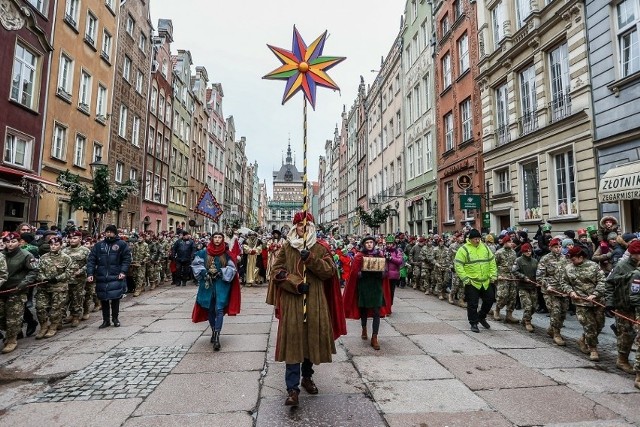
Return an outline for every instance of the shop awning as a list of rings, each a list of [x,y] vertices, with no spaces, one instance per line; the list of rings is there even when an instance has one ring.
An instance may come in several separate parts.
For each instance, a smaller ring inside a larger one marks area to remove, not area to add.
[[[20,170],[4,166],[0,166],[0,174],[9,174],[14,179],[19,179],[23,177],[29,180],[52,186],[58,187],[59,185],[55,182],[50,181],[40,176],[33,174],[24,172]]]
[[[605,203],[615,203],[621,200],[625,200],[640,199],[640,161],[625,164],[608,170],[600,180],[599,193],[599,201]]]
[[[20,190],[20,192],[23,188],[20,186],[12,183],[0,178],[0,188],[7,188],[15,190]]]

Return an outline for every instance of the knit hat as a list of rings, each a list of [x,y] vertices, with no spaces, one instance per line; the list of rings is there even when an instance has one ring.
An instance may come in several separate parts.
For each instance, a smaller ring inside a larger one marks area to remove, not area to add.
[[[580,256],[586,256],[586,254],[583,247],[579,245],[576,245],[569,249],[568,254],[569,258],[572,258]]]
[[[481,237],[481,233],[476,229],[472,229],[469,231],[468,238],[470,239],[475,238],[479,238]]]
[[[622,236],[623,241],[626,243],[628,243],[635,239],[637,239],[637,235],[633,233],[624,233]]]
[[[572,230],[568,230],[564,232],[564,235],[571,239],[574,239],[576,236],[574,231]]]
[[[488,234],[485,239],[486,242],[489,243],[494,243],[494,236],[490,234]]]
[[[367,236],[363,237],[360,243],[363,248],[365,244],[365,242],[369,241],[373,241],[375,244],[375,239],[374,237],[369,235],[370,236]]]
[[[532,251],[532,247],[531,244],[527,243],[526,243],[522,245],[520,249],[522,253],[530,251]]]
[[[385,238],[385,242],[388,243],[395,243],[395,237],[393,235],[389,235]]]
[[[627,249],[630,255],[631,254],[640,254],[640,240],[633,240],[629,245]]]
[[[550,248],[554,246],[559,245],[561,244],[561,240],[557,238],[554,238],[550,240],[549,245]]]
[[[551,232],[552,226],[548,224],[544,224],[546,225],[542,226],[542,231],[545,232]]]
[[[567,238],[562,240],[562,247],[565,248],[569,246],[570,245],[574,245],[574,241],[571,239]]]
[[[118,232],[117,227],[115,225],[111,224],[105,228],[105,233],[108,232],[113,232],[115,234],[119,233]]]
[[[588,225],[586,229],[589,234],[596,233],[597,231],[597,227],[592,225],[589,226]]]
[[[607,236],[607,240],[615,240],[617,237],[618,236],[616,232],[609,232]]]

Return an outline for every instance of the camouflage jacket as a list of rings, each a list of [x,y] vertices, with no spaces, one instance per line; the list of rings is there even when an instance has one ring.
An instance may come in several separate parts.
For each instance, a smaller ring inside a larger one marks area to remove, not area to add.
[[[631,292],[631,286],[634,275],[640,272],[640,267],[631,257],[624,261],[620,261],[606,279],[605,286],[605,295],[606,305],[614,307],[628,312],[632,311]]]
[[[41,281],[47,281],[55,278],[58,282],[54,283],[50,283],[47,287],[66,287],[70,281],[73,271],[77,270],[75,264],[70,256],[59,251],[58,253],[49,252],[45,254],[40,258],[39,265],[39,274],[38,279]]]
[[[513,266],[517,258],[516,250],[511,249],[502,248],[497,250],[495,254],[495,259],[498,272],[498,276],[502,276],[504,278],[511,279],[513,278],[512,271]]]
[[[547,289],[552,289],[557,291],[561,291],[561,283],[563,279],[564,269],[568,263],[567,258],[559,253],[555,254],[552,252],[545,255],[540,259],[536,272],[536,281],[542,285],[543,285],[541,289],[543,293],[547,293]]]
[[[7,281],[8,277],[8,268],[6,260],[4,254],[0,253],[0,290],[4,284]]]
[[[138,268],[142,266],[149,261],[150,257],[149,245],[143,241],[138,242],[130,245],[131,253],[132,258],[131,267]]]
[[[434,248],[434,260],[436,268],[442,270],[447,270],[451,268],[451,264],[450,251],[448,247],[442,246],[438,246]]]
[[[566,293],[575,292],[580,298],[585,298],[591,295],[595,295],[600,300],[605,294],[605,277],[604,273],[600,268],[598,264],[589,260],[585,260],[582,264],[575,266],[570,262],[565,266],[564,273],[564,278],[561,284],[562,290]],[[580,299],[575,299],[574,304],[580,306],[595,306],[591,302]]]
[[[435,258],[434,257],[434,248],[432,244],[428,242],[422,248],[420,255],[422,259],[422,268],[426,268],[430,269],[434,267]]]
[[[414,265],[418,265],[422,264],[423,258],[422,252],[423,248],[427,245],[422,245],[416,244],[412,249],[410,254],[409,255],[409,262],[413,264]]]
[[[90,250],[84,246],[80,245],[77,247],[66,247],[61,251],[72,259],[76,266],[75,270],[71,272],[71,278],[69,282],[74,284],[87,282],[86,281],[87,276],[86,271],[86,266],[88,257]]]

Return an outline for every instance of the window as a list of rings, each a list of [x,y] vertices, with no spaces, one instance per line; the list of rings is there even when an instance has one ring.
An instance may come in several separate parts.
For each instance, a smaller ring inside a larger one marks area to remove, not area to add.
[[[164,121],[165,100],[164,96],[160,95],[159,99],[158,112],[158,118],[162,121]]]
[[[81,75],[80,81],[79,104],[79,108],[86,112],[89,112],[89,105],[91,101],[91,94],[92,78],[86,71],[82,70]]]
[[[429,73],[428,73],[424,76],[423,81],[423,89],[424,99],[425,111],[428,111],[431,107],[431,96],[430,89],[431,81],[430,83]]]
[[[505,168],[500,170],[496,171],[496,186],[495,190],[496,194],[504,194],[510,192],[510,175],[509,168]]]
[[[110,60],[111,51],[112,43],[112,38],[111,34],[107,31],[103,29],[103,36],[102,51],[101,56],[108,61]]]
[[[175,191],[174,187],[170,187],[169,190],[169,201],[171,202],[175,202]]]
[[[152,187],[153,175],[151,171],[146,171],[145,188],[145,199],[150,200],[151,200],[152,194]]]
[[[137,169],[133,168],[131,168],[130,171],[129,180],[133,182],[136,182],[137,180],[137,173],[138,173]]]
[[[134,115],[132,125],[132,133],[131,142],[134,146],[139,147],[140,127],[140,117]]]
[[[65,21],[75,28],[77,28],[77,24],[79,16],[79,0],[67,0],[65,10]]]
[[[96,41],[97,29],[98,23],[98,19],[89,11],[87,15],[86,26],[85,39],[90,45],[95,47]]]
[[[456,20],[461,16],[463,11],[461,3],[461,0],[454,0],[453,4],[454,12],[454,20]]]
[[[115,167],[115,176],[114,178],[115,182],[121,183],[123,178],[123,174],[124,166],[123,162],[117,161]]]
[[[413,106],[412,95],[410,92],[407,97],[406,108],[407,106],[407,114],[406,116],[407,122],[406,126],[409,127],[413,122],[414,115],[413,114]]]
[[[446,90],[451,84],[452,77],[451,74],[451,58],[450,53],[446,53],[448,54],[445,54],[442,60],[443,78],[443,86]]]
[[[98,90],[96,102],[96,114],[98,118],[104,121],[106,118],[106,111],[107,93],[107,89],[99,83]]]
[[[502,39],[505,37],[504,24],[506,17],[503,3],[500,0],[496,5],[492,11],[493,25],[493,32],[495,48],[497,49]]]
[[[82,135],[78,134],[76,136],[74,156],[74,160],[73,162],[75,166],[84,167],[85,163],[86,143],[86,138]]]
[[[58,124],[55,124],[52,146],[51,155],[52,157],[60,160],[64,160],[66,155],[66,148],[67,128],[62,126]]]
[[[6,163],[11,164],[28,169],[31,167],[31,151],[33,144],[33,139],[29,137],[19,135],[7,132],[5,144],[4,161]]]
[[[139,39],[138,46],[141,51],[145,52],[147,39],[145,35],[142,33],[141,32]]]
[[[128,109],[126,105],[122,104],[121,106],[120,113],[119,124],[118,135],[122,137],[122,138],[126,138],[127,134],[127,121]]]
[[[464,73],[469,67],[469,57],[468,36],[466,32],[458,39],[458,53],[460,64],[459,74]]]
[[[135,21],[131,15],[128,15],[127,18],[126,27],[126,31],[132,38],[133,36],[133,35],[135,27]]]
[[[616,5],[616,15],[618,44],[620,63],[620,68],[622,73],[622,77],[628,76],[640,70],[640,43],[638,39],[638,31],[640,24],[640,6],[637,0],[623,0]]]
[[[64,54],[61,54],[60,64],[59,68],[58,85],[58,93],[64,95],[62,96],[70,97],[72,90],[73,68],[73,61],[69,57]]]
[[[171,100],[170,98],[166,100],[165,116],[165,120],[168,125],[171,125],[171,119],[172,105]],[[220,134],[219,137],[221,139]]]
[[[28,0],[30,4],[31,4],[41,13],[46,15],[46,4],[44,0]]]
[[[418,85],[414,87],[413,101],[415,102],[415,108],[414,106],[415,116],[416,121],[422,114],[421,107],[422,109],[421,100],[420,102],[421,95],[421,91],[419,83]]]
[[[526,25],[525,21],[531,13],[531,0],[516,0],[516,8],[518,29]]]
[[[156,87],[152,87],[151,91],[150,102],[150,108],[149,106],[150,111],[154,114],[156,114],[157,105],[158,93],[157,89]]]
[[[526,220],[531,219],[537,219],[542,218],[542,214],[540,204],[539,181],[538,174],[539,176],[537,160],[529,163],[522,164],[523,202],[521,218]]]
[[[424,173],[423,152],[423,148],[422,143],[424,142],[420,139],[418,139],[415,144],[416,160],[416,175],[419,176],[423,174]]]
[[[114,9],[114,0],[105,0],[105,5],[110,9],[113,11]]]
[[[445,191],[447,200],[446,213],[446,218],[447,222],[455,222],[455,206],[454,202],[455,198],[453,184],[452,180],[449,182],[445,183]]]
[[[495,92],[496,100],[496,131],[498,140],[497,142],[499,146],[505,144],[510,141],[509,127],[508,98],[508,89],[506,83],[497,88]]]
[[[168,69],[168,63],[166,59],[163,59],[162,62],[161,71],[162,75],[166,78],[167,77]]]
[[[153,186],[153,200],[157,202],[161,201],[160,200],[160,178],[156,173]]]
[[[153,154],[154,143],[155,137],[155,130],[151,125],[149,128],[147,143],[147,152],[151,154]]]
[[[417,0],[412,0],[412,21],[416,19],[418,15],[418,9]]]
[[[34,94],[38,93],[34,89],[36,84],[38,59],[39,57],[18,42],[15,48],[15,53],[13,65],[13,75],[10,98],[15,101],[29,108],[33,109],[37,109],[37,102],[34,98]]]
[[[536,95],[535,70],[533,64],[520,73],[520,95],[522,115],[520,122],[520,134],[523,135],[537,129],[537,116],[536,112],[537,108]]]
[[[408,171],[408,179],[413,179],[415,175],[414,168],[414,162],[413,158],[414,148],[412,144],[411,146],[409,146],[407,151]]]
[[[137,70],[135,88],[138,93],[142,94],[143,90],[143,88],[144,82],[143,84],[144,78],[143,74],[139,69]]]
[[[123,77],[128,81],[130,80],[131,64],[131,60],[126,54],[124,58],[123,69]]]
[[[444,116],[445,134],[445,152],[449,151],[454,149],[454,140],[453,117],[452,113],[449,113]]]
[[[166,203],[166,196],[167,182],[166,178],[162,178],[160,191],[161,199],[160,198],[161,203]]]
[[[470,97],[460,104],[460,116],[462,120],[461,126],[462,136],[462,142],[470,141],[473,137],[472,130],[472,120],[471,101]]]
[[[555,165],[556,203],[556,212],[558,216],[569,215],[576,215],[578,211],[576,196],[574,159],[572,150],[567,152],[555,155],[554,160]]]
[[[551,107],[551,121],[557,121],[569,115],[571,111],[571,101],[569,93],[570,89],[569,76],[569,66],[567,48],[567,44],[565,42],[549,53],[550,66],[551,92],[552,96]]]
[[[400,135],[402,129],[401,120],[401,113],[402,112],[398,111],[396,113],[396,124],[395,135],[398,136]]]
[[[431,134],[429,133],[424,136],[424,150],[425,154],[424,158],[427,165],[426,171],[428,172],[432,170],[433,170],[433,141],[431,141]]]
[[[102,152],[103,146],[98,143],[94,142],[92,162],[100,161],[102,158]]]
[[[449,30],[450,29],[449,20],[448,14],[445,14],[441,21],[441,37],[443,37]]]

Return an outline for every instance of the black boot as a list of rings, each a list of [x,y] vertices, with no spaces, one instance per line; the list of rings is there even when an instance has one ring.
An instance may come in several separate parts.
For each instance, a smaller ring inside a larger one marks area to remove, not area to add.
[[[210,339],[210,343],[214,343],[215,331],[212,331],[212,335]]]
[[[114,317],[112,320],[114,328],[115,327],[119,327],[120,325],[120,323],[117,317]]]
[[[219,337],[220,339],[220,331],[214,331],[213,336],[213,350],[215,351],[219,351],[221,347]]]
[[[99,329],[101,329],[111,326],[111,324],[109,320],[107,319],[108,320],[103,320],[103,322],[99,327]]]
[[[103,318],[103,323],[98,327],[101,329],[105,328],[110,326],[111,324],[109,320],[110,316],[110,308],[109,301],[107,300],[101,300],[101,306]]]

